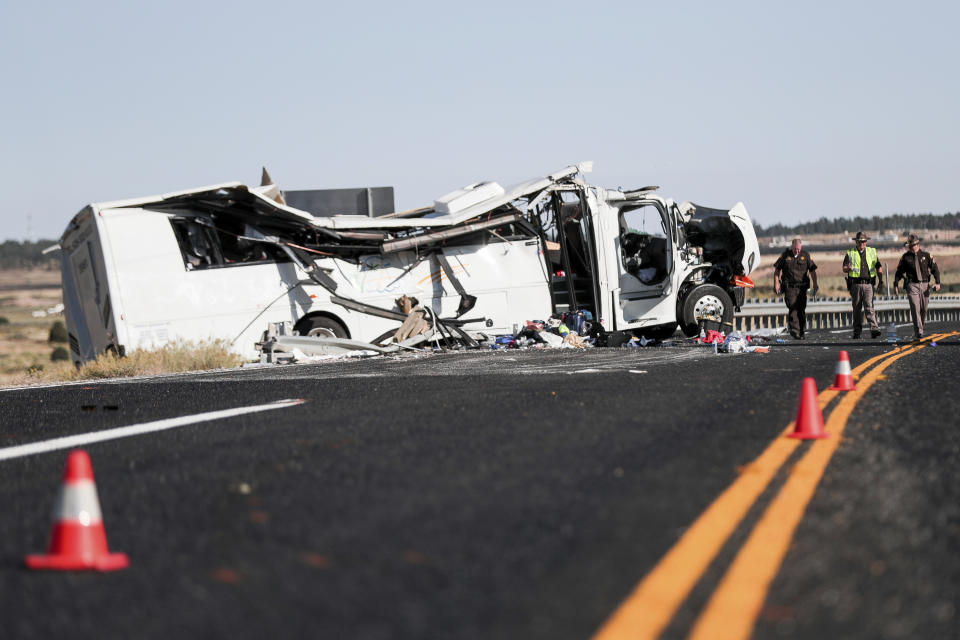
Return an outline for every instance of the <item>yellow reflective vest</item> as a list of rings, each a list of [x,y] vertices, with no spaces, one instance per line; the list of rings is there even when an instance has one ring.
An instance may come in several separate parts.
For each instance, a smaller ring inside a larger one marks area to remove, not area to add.
[[[862,266],[860,262],[860,252],[855,248],[845,251],[849,259],[852,270],[847,275],[852,278],[860,278],[861,274]],[[869,277],[872,278],[876,277],[877,250],[872,247],[866,247],[865,252],[868,268],[869,266]]]

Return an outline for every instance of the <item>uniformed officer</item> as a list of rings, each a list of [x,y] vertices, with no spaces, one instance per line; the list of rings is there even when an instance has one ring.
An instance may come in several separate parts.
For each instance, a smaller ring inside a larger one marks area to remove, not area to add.
[[[899,295],[898,281],[903,277],[909,300],[911,313],[914,327],[915,339],[922,338],[928,305],[929,287],[929,281],[931,273],[935,278],[934,290],[939,292],[941,285],[941,278],[939,268],[931,254],[920,249],[921,238],[914,234],[909,234],[907,242],[903,245],[908,247],[908,251],[902,255],[896,271],[894,281],[894,292]]]
[[[877,287],[883,287],[883,271],[875,248],[866,246],[870,236],[859,230],[853,240],[855,244],[854,248],[847,249],[842,268],[846,274],[848,289],[852,297],[853,315],[853,339],[861,338],[862,318],[865,314],[870,327],[872,339],[881,336],[881,331],[877,322],[873,303],[875,278]]]
[[[800,340],[804,339],[806,322],[805,313],[808,288],[812,285],[812,295],[816,296],[818,289],[816,270],[817,266],[811,258],[809,253],[802,249],[802,242],[799,237],[792,240],[791,248],[784,251],[774,264],[774,291],[778,295],[783,291],[784,300],[788,309],[788,319],[790,334],[793,338]]]

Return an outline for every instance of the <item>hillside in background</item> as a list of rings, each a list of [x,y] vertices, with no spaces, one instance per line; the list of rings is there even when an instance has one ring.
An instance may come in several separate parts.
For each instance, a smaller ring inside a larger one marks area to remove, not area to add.
[[[0,269],[24,269],[33,268],[59,270],[60,265],[58,252],[54,252],[44,255],[42,250],[57,244],[58,240],[39,240],[35,242],[25,241],[23,242],[8,240],[0,244]]]

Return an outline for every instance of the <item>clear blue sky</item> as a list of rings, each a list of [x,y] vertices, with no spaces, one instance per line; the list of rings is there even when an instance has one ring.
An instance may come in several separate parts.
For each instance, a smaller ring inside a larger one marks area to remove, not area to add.
[[[821,216],[960,211],[960,4],[952,2],[770,2],[388,3],[20,2],[0,1],[0,187],[1,238],[58,237],[71,216],[89,202],[141,196],[225,181],[257,182],[263,164],[284,189],[394,185],[398,208],[416,207],[469,182],[490,178],[507,185],[580,160],[596,161],[590,181],[608,187],[660,184],[664,195],[718,207],[743,201],[759,224],[810,220]]]

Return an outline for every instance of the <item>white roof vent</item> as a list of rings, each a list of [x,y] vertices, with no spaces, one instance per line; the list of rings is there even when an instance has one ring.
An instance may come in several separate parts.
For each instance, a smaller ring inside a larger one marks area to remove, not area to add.
[[[434,201],[434,210],[441,214],[451,214],[456,213],[481,202],[503,195],[506,191],[497,183],[488,181],[471,184],[445,195]]]

